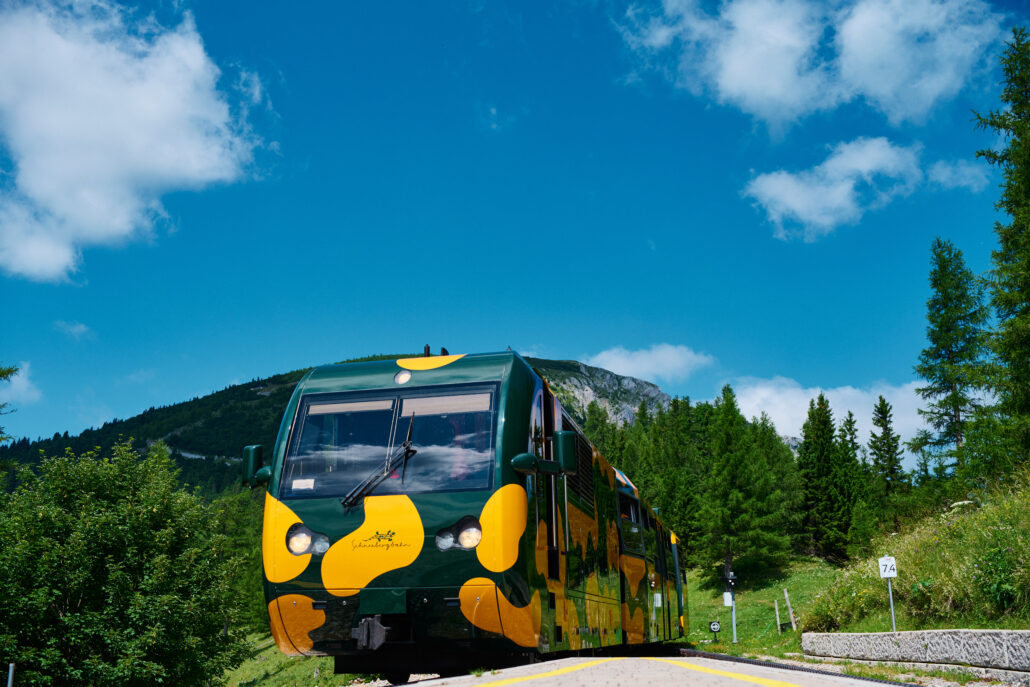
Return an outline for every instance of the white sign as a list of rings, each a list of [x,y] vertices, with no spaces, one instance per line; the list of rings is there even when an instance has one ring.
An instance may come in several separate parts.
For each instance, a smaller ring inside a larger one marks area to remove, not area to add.
[[[882,578],[897,578],[897,570],[895,560],[892,556],[886,556],[878,559],[880,576]]]
[[[730,607],[733,605],[732,598],[732,592],[724,592],[723,597],[723,603],[724,607]]]

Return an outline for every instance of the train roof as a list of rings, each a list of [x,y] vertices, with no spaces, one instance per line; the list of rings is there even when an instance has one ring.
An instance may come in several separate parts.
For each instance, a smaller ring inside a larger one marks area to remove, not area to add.
[[[532,369],[516,352],[505,351],[492,353],[441,355],[325,365],[314,368],[301,380],[298,386],[304,392],[310,393],[390,388],[399,385],[396,376],[403,371],[410,373],[410,385],[433,385],[463,383],[482,381],[501,381],[508,375],[513,365],[520,364]]]

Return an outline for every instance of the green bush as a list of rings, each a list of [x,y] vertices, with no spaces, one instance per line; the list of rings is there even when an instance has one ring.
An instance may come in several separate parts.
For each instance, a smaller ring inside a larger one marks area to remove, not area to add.
[[[166,447],[157,444],[142,458],[126,443],[115,446],[108,458],[92,452],[77,457],[70,453],[42,461],[38,476],[26,470],[19,475],[20,488],[0,498],[0,665],[16,663],[18,685],[130,685],[218,683],[226,668],[239,664],[248,648],[237,622],[239,603],[229,584],[239,570],[239,559],[226,554],[226,537],[210,533],[212,514],[197,497],[178,488]]]
[[[1030,469],[1014,475],[1007,488],[994,490],[979,509],[969,510],[958,508],[944,514],[926,519],[904,534],[875,540],[873,547],[876,556],[893,555],[898,561],[899,576],[894,582],[894,602],[918,623],[937,625],[950,622],[996,622],[1003,619],[1030,619]],[[840,628],[888,607],[885,585],[879,576],[875,558],[856,561],[843,571],[838,581],[818,598],[805,620],[805,630],[826,631]]]

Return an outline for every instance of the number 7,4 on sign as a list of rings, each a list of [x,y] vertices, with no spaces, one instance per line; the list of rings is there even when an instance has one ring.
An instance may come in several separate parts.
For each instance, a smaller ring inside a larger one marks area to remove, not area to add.
[[[879,564],[880,578],[897,578],[897,570],[895,560],[892,556],[885,556],[878,560]]]

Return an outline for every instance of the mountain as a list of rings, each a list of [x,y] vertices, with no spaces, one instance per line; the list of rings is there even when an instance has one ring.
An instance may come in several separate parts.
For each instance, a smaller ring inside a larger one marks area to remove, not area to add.
[[[162,440],[171,448],[181,471],[180,480],[211,494],[218,493],[237,479],[237,462],[244,445],[259,443],[270,446],[274,443],[283,412],[296,384],[310,367],[232,386],[211,394],[160,408],[151,408],[131,418],[111,421],[98,428],[87,429],[77,436],[56,433],[52,438],[30,441],[25,438],[0,447],[0,466],[10,463],[35,464],[41,455],[57,455],[69,449],[78,454],[99,447],[105,451],[116,442],[130,438],[141,447]],[[573,361],[555,361],[537,358],[526,359],[548,381],[563,404],[580,423],[591,400],[597,400],[617,423],[630,421],[642,400],[651,408],[668,406],[669,398],[654,384]],[[354,362],[407,357],[410,353],[372,356],[345,361]]]
[[[585,418],[587,405],[592,401],[597,401],[601,407],[607,411],[610,419],[619,424],[632,421],[641,402],[645,402],[649,409],[668,408],[671,398],[655,384],[632,377],[619,375],[604,369],[569,360],[558,361],[526,357],[527,361],[545,378],[566,409],[580,422]]]

